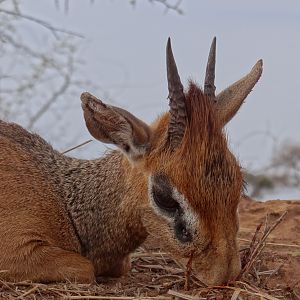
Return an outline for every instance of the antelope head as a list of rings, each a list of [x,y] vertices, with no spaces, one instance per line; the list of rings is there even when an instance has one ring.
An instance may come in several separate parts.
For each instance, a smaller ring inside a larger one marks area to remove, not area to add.
[[[259,60],[248,74],[216,95],[214,82],[215,76],[216,40],[214,37],[209,54],[203,91],[192,81],[184,91],[173,55],[169,38],[166,51],[169,98],[169,112],[165,113],[149,126],[125,110],[104,103],[87,93],[82,94],[83,109],[87,126],[91,134],[100,141],[114,144],[119,147],[130,164],[135,176],[128,175],[141,203],[145,203],[141,212],[143,224],[150,235],[185,264],[193,253],[192,265],[194,270],[206,284],[220,284],[234,279],[240,270],[240,259],[236,240],[238,229],[238,221],[237,208],[242,191],[243,181],[240,165],[228,148],[224,127],[237,112],[245,99],[261,76],[263,62]]]

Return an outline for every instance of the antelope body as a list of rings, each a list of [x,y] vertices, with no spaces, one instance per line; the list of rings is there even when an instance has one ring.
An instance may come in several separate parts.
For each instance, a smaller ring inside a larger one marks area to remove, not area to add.
[[[169,41],[167,47],[167,64],[170,110],[149,126],[123,109],[107,105],[88,93],[83,93],[81,97],[83,110],[87,128],[94,137],[102,142],[114,144],[119,148],[96,160],[81,160],[62,155],[36,134],[30,133],[18,125],[0,121],[0,277],[12,281],[29,280],[43,282],[64,281],[93,282],[97,276],[121,276],[130,269],[130,255],[149,235],[184,263],[193,251],[193,267],[205,283],[220,284],[235,278],[241,268],[236,241],[238,226],[237,208],[242,189],[242,177],[239,164],[228,149],[223,127],[235,114],[261,75],[263,62],[258,61],[249,74],[215,96],[214,73],[216,42],[214,38],[211,48],[207,67],[204,91],[192,82],[184,93]]]

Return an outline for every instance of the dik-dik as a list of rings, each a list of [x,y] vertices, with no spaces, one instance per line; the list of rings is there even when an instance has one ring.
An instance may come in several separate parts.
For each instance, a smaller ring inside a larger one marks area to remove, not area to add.
[[[193,269],[206,284],[220,284],[235,278],[241,268],[236,239],[238,228],[237,208],[242,191],[242,181],[241,167],[228,148],[223,127],[237,112],[244,100],[261,76],[262,60],[258,61],[249,74],[216,95],[214,87],[216,42],[214,38],[209,55],[203,91],[192,81],[184,91],[172,53],[170,39],[167,44],[167,73],[170,109],[150,125],[145,123],[123,109],[106,104],[88,93],[81,94],[82,106],[87,127],[92,136],[103,143],[115,144],[118,148],[95,160],[82,160],[62,155],[40,137],[13,123],[0,122],[0,277],[13,281],[30,280],[38,282],[52,282],[69,280],[88,283],[94,281],[97,276],[121,276],[130,269],[130,255],[149,235],[166,251],[170,252],[184,264],[193,252]]]

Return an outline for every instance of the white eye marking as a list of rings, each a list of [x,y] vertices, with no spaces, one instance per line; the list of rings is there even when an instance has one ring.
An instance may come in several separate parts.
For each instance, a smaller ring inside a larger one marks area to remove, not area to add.
[[[172,198],[177,201],[183,213],[182,218],[185,222],[188,229],[194,232],[198,226],[199,222],[198,223],[198,218],[194,210],[189,204],[187,200],[174,186],[171,182],[169,182],[172,194]],[[152,187],[153,189],[153,176],[151,175],[149,176],[148,185],[148,192],[151,206],[157,214],[161,216],[170,223],[174,222],[173,218],[167,213],[163,213],[161,209],[158,207],[153,198]]]
[[[198,218],[194,210],[189,204],[185,197],[173,186],[172,187],[172,197],[177,200],[184,213],[183,217],[187,225],[190,229],[196,229],[198,225]]]

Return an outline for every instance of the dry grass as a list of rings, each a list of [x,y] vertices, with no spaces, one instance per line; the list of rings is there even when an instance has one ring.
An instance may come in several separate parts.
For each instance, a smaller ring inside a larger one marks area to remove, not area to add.
[[[151,251],[141,248],[132,255],[132,270],[129,275],[119,279],[111,279],[99,278],[99,283],[93,285],[68,283],[54,284],[40,284],[25,282],[15,283],[0,281],[0,299],[7,299],[117,299],[121,300],[142,299],[167,300],[172,299],[200,300],[203,299],[229,299],[233,300],[242,299],[297,299],[297,294],[283,288],[268,288],[267,282],[279,272],[281,266],[268,270],[263,265],[263,250],[266,245],[266,241],[271,232],[280,224],[286,214],[285,212],[274,224],[270,225],[267,216],[264,222],[258,226],[251,242],[241,250],[242,266],[242,270],[235,282],[230,283],[226,286],[205,286],[193,272],[191,268],[193,255],[192,253],[187,266],[182,266],[167,254],[153,249]]]

